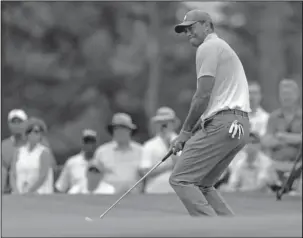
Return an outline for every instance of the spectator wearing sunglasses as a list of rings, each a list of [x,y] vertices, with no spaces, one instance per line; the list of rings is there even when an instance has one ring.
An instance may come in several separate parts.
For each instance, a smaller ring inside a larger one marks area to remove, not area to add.
[[[25,125],[25,135],[27,140],[26,144],[20,147],[14,157],[15,161],[12,165],[11,181],[11,185],[14,193],[22,194],[27,193],[49,194],[53,193],[53,169],[52,167],[54,159],[52,154],[49,148],[42,144],[42,139],[45,134],[47,130],[45,123],[41,120],[37,118],[30,118]]]
[[[80,153],[73,156],[68,159],[67,160],[59,177],[57,181],[55,186],[58,191],[63,193],[67,192],[69,194],[75,194],[82,193],[84,187],[86,187],[87,179],[87,170],[90,163],[95,157],[95,151],[97,147],[97,135],[96,131],[90,129],[86,129],[82,131],[82,147]]]

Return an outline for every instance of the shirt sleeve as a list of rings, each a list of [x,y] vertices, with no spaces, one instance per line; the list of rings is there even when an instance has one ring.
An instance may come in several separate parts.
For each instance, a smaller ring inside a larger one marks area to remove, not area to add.
[[[198,71],[197,77],[198,79],[203,76],[211,76],[216,77],[216,73],[218,64],[219,56],[219,49],[217,45],[213,44],[208,44],[198,49],[196,58],[197,60],[196,65],[197,63],[198,68],[197,73]]]
[[[67,161],[64,166],[62,171],[55,185],[56,189],[60,191],[61,192],[66,192],[70,187],[70,170],[69,166],[68,161]]]

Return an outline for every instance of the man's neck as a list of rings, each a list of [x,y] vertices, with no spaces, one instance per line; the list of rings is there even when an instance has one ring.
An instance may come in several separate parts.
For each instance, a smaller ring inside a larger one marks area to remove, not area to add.
[[[117,144],[117,148],[120,149],[124,150],[125,149],[129,149],[130,147],[130,141],[125,141],[127,142],[116,142]]]

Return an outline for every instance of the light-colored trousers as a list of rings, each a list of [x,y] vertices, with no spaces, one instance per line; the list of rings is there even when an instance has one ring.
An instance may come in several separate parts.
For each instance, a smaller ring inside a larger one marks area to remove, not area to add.
[[[249,137],[249,121],[248,117],[238,111],[236,115],[234,111],[226,112],[226,114],[220,113],[209,119],[204,122],[201,129],[196,132],[186,143],[182,153],[178,159],[169,180],[170,184],[188,211],[191,216],[199,216],[206,215],[210,216],[223,215],[233,215],[233,212],[223,199],[219,193],[213,186],[228,166],[235,156],[245,145],[248,141]],[[231,137],[229,133],[229,129],[234,120],[238,120],[243,126],[244,134],[240,139]]]

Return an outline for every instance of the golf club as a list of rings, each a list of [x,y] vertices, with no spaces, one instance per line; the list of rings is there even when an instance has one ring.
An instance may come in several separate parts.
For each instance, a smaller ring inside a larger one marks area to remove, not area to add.
[[[290,182],[296,169],[296,167],[299,162],[301,158],[302,150],[302,144],[299,151],[299,154],[298,152],[297,156],[291,171],[288,177],[284,182],[281,188],[276,191],[276,201],[281,200],[282,196],[288,191],[289,182]]]
[[[128,190],[111,206],[102,214],[101,214],[99,218],[101,219],[102,218],[113,208],[128,194],[140,183],[152,172],[161,164],[167,160],[174,152],[173,150],[170,150],[165,157],[161,160],[148,171],[145,175]],[[201,119],[199,119],[193,128],[192,133],[195,133],[198,129],[201,123]],[[90,222],[94,220],[93,219],[89,217],[85,217],[85,220]]]
[[[128,190],[111,206],[102,214],[101,214],[99,218],[101,219],[102,218],[113,208],[127,195],[140,183],[153,171],[161,164],[169,158],[173,153],[173,152],[171,149],[166,156],[150,169],[141,179],[137,182]],[[85,217],[85,220],[88,221],[92,221],[94,220],[88,217]]]

